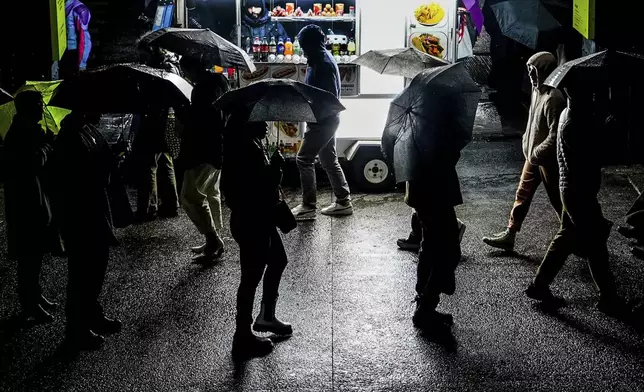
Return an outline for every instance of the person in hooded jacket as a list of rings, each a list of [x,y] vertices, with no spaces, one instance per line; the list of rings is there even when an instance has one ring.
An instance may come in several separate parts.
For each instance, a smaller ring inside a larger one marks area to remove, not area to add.
[[[50,251],[47,239],[49,235],[52,216],[49,199],[45,189],[46,165],[51,155],[53,136],[50,132],[45,133],[39,123],[43,112],[43,97],[39,91],[26,91],[17,95],[15,100],[16,114],[6,136],[3,160],[3,165],[7,167],[4,184],[5,192],[5,217],[7,224],[8,252],[11,258],[18,259],[18,295],[23,317],[40,322],[53,321],[53,317],[47,312],[57,306],[42,296],[39,279],[44,254]]]
[[[275,38],[276,42],[281,38],[285,43],[288,36],[283,26],[278,22],[271,21],[271,12],[267,7],[265,0],[245,0],[246,5],[242,11],[241,41],[243,45],[247,37],[252,40],[257,36],[261,39],[265,37],[270,41],[271,37]],[[236,34],[233,32],[233,38],[236,38]]]
[[[264,140],[268,133],[266,122],[245,122],[249,114],[235,113],[228,120],[224,136],[224,147],[222,173],[222,190],[227,204],[231,211],[230,226],[232,236],[239,245],[240,255],[241,279],[237,294],[236,332],[234,336],[232,353],[234,357],[240,359],[265,355],[273,350],[272,340],[256,336],[252,331],[269,332],[278,335],[291,335],[293,330],[290,324],[280,321],[275,315],[279,285],[288,261],[281,237],[277,229],[274,214],[275,207],[279,200],[279,189],[284,159],[278,150],[269,159]],[[252,317],[255,294],[262,277],[264,281],[261,310],[254,323]]]
[[[350,194],[350,190],[343,171],[338,160],[336,148],[336,132],[340,123],[339,115],[334,115],[315,123],[308,123],[296,160],[300,175],[302,190],[302,203],[291,210],[297,220],[315,219],[317,211],[317,195],[315,165],[315,158],[319,155],[319,160],[329,179],[335,196],[335,201],[329,206],[321,210],[321,214],[333,216],[351,215],[353,211]],[[298,39],[304,53],[308,59],[305,83],[329,92],[339,99],[341,88],[341,79],[337,63],[331,54],[325,47],[326,38],[319,26],[309,25],[302,29],[298,35]]]
[[[600,295],[596,308],[609,315],[620,316],[625,314],[626,302],[618,295],[614,276],[610,268],[607,242],[612,224],[603,217],[602,208],[597,198],[601,185],[601,163],[597,158],[601,153],[602,147],[598,141],[602,140],[600,121],[593,96],[593,92],[580,85],[587,84],[585,80],[565,89],[568,100],[568,105],[561,115],[556,149],[560,175],[559,185],[563,207],[561,226],[551,243],[533,281],[525,292],[528,297],[544,302],[559,305],[563,304],[562,299],[554,296],[549,287],[573,250],[577,248],[583,249],[592,277]]]
[[[520,230],[529,210],[531,203],[539,185],[543,183],[550,201],[558,216],[560,216],[562,207],[558,189],[559,175],[556,157],[556,142],[560,115],[565,107],[565,99],[560,91],[543,84],[546,79],[557,66],[557,59],[550,52],[539,52],[531,57],[527,63],[529,75],[532,85],[532,95],[526,131],[523,136],[523,150],[525,161],[515,199],[506,230],[490,237],[484,237],[483,241],[490,246],[508,251],[513,251],[515,243],[516,235]]]

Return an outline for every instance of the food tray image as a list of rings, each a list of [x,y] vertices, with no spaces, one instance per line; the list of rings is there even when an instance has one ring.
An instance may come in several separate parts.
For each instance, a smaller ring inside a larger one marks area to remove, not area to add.
[[[441,27],[447,23],[447,17],[446,10],[443,5],[439,4],[438,2],[425,0],[414,8],[414,19],[419,24],[423,26],[437,27]]]
[[[445,33],[441,32],[434,32],[430,33],[420,32],[415,32],[410,35],[409,40],[409,46],[414,48],[424,53],[443,59],[447,59],[448,49],[448,39]]]

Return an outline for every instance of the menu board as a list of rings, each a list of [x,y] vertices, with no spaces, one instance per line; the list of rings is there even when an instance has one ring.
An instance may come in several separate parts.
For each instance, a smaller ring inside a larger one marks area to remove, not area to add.
[[[411,3],[410,15],[408,17],[408,28],[407,46],[415,48],[424,53],[452,62],[456,60],[456,54],[452,53],[454,44],[453,39],[456,23],[457,0],[412,0]]]

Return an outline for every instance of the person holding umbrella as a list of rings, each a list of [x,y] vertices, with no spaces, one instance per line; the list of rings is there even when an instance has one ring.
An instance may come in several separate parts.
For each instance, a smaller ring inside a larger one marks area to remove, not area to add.
[[[46,134],[39,124],[43,114],[43,97],[39,91],[26,91],[18,94],[15,100],[16,115],[6,136],[3,160],[3,166],[7,167],[4,184],[5,192],[5,217],[7,224],[8,250],[9,256],[18,260],[18,294],[24,318],[42,322],[53,321],[53,316],[47,312],[57,306],[42,296],[39,279],[44,255],[49,251],[47,238],[50,234],[52,219],[49,197],[45,191],[45,167],[51,157],[53,136],[48,130]]]
[[[224,138],[224,148],[222,172],[222,189],[227,204],[231,210],[230,225],[232,235],[240,248],[241,279],[237,294],[237,304],[236,327],[232,351],[234,358],[241,359],[265,355],[272,351],[273,345],[270,339],[258,337],[251,331],[270,332],[279,335],[291,335],[293,330],[290,324],[280,321],[275,315],[280,281],[288,261],[281,237],[277,230],[274,212],[279,199],[279,189],[284,159],[278,150],[269,158],[263,141],[268,134],[266,122],[246,122],[248,114],[238,111],[231,115],[227,123]],[[264,281],[261,310],[252,328],[253,320],[252,314],[256,289],[263,277]]]
[[[339,124],[339,115],[334,115],[316,123],[308,123],[296,161],[299,169],[302,188],[302,203],[291,210],[298,220],[315,219],[317,208],[317,195],[315,169],[315,158],[319,155],[320,163],[328,175],[336,200],[331,205],[321,210],[321,214],[334,216],[345,215],[351,215],[353,211],[350,194],[350,190],[343,171],[339,163],[336,150],[336,134]],[[298,39],[304,52],[308,59],[308,66],[306,74],[305,83],[329,92],[339,99],[341,87],[341,79],[338,66],[330,52],[325,47],[325,36],[320,27],[313,25],[308,25],[299,32]]]

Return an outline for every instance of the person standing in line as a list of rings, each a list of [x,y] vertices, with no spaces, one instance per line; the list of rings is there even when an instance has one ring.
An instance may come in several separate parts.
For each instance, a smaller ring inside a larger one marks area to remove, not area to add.
[[[121,328],[121,321],[106,316],[99,300],[109,260],[109,248],[117,243],[113,230],[112,220],[107,192],[110,174],[113,168],[113,158],[109,145],[100,132],[95,127],[101,116],[78,111],[74,111],[63,120],[60,131],[55,143],[52,161],[56,189],[54,201],[54,213],[58,218],[68,256],[68,269],[69,275],[66,311],[67,321],[66,330],[67,340],[74,349],[91,350],[99,348],[104,342],[103,335],[119,332]]]
[[[600,311],[610,315],[620,316],[626,307],[623,299],[618,296],[615,279],[610,268],[607,242],[612,224],[603,217],[602,209],[597,198],[601,185],[600,142],[602,138],[592,91],[582,87],[570,87],[565,89],[568,100],[568,105],[561,115],[557,144],[557,155],[560,173],[560,188],[563,210],[560,228],[551,243],[534,279],[525,292],[529,298],[559,306],[563,305],[563,300],[553,295],[550,290],[551,284],[575,247],[584,250],[591,274],[600,295],[596,306]]]
[[[213,75],[213,79],[204,79],[195,86],[192,93],[192,104],[188,112],[187,125],[183,132],[180,159],[185,170],[182,184],[181,197],[181,205],[201,234],[205,236],[206,244],[192,248],[193,252],[198,254],[197,258],[205,258],[211,260],[220,257],[224,250],[224,244],[219,235],[222,229],[220,182],[222,159],[222,134],[225,123],[224,115],[221,111],[214,108],[214,102],[229,89],[227,79],[222,75]]]
[[[273,350],[272,340],[256,336],[252,331],[269,332],[278,335],[291,335],[293,330],[292,326],[279,320],[275,315],[280,281],[288,261],[281,237],[277,229],[274,212],[279,199],[279,189],[284,159],[278,150],[269,159],[264,140],[268,134],[266,122],[246,122],[247,114],[235,113],[229,118],[224,136],[224,148],[222,172],[222,190],[227,204],[231,211],[230,224],[231,234],[240,247],[241,278],[237,294],[236,330],[234,335],[232,353],[234,358],[241,359],[265,355]],[[252,317],[255,294],[263,275],[264,282],[261,310],[254,323]]]
[[[321,210],[321,214],[334,216],[345,215],[351,215],[353,211],[350,194],[350,190],[343,171],[338,160],[336,148],[336,132],[340,123],[339,115],[335,115],[316,123],[309,123],[303,138],[302,144],[296,158],[297,165],[299,169],[303,196],[301,204],[291,210],[297,219],[302,220],[315,219],[317,211],[317,196],[315,166],[315,158],[319,155],[320,163],[328,175],[336,200],[331,205]],[[306,74],[305,83],[329,92],[339,99],[341,87],[341,79],[338,67],[333,57],[325,47],[325,35],[317,25],[308,25],[301,30],[298,37],[301,47],[308,60],[308,66]]]
[[[559,218],[562,207],[558,189],[559,177],[559,172],[556,159],[556,148],[557,132],[560,114],[565,107],[565,99],[560,91],[543,84],[546,79],[557,66],[557,59],[550,52],[539,52],[531,57],[527,63],[528,71],[532,86],[532,92],[531,103],[526,131],[523,137],[523,149],[525,161],[515,199],[506,230],[490,237],[484,237],[483,242],[492,247],[510,251],[514,249],[516,235],[520,230],[527,215],[534,196],[540,183],[543,183],[551,203]]]
[[[89,30],[89,25],[91,18],[91,14],[89,8],[79,0],[66,0],[65,5],[66,15],[67,47],[59,66],[61,80],[75,76],[79,70],[86,69],[88,60],[92,49],[92,42]]]
[[[47,311],[53,309],[58,305],[49,301],[41,294],[40,275],[44,254],[50,251],[48,237],[51,233],[52,215],[49,198],[45,190],[45,168],[51,155],[53,136],[48,130],[46,134],[39,123],[43,114],[43,97],[39,91],[26,91],[16,95],[15,102],[16,114],[6,136],[4,151],[4,165],[7,169],[4,183],[5,195],[5,217],[7,224],[8,252],[11,258],[16,258],[18,265],[18,295],[22,310],[22,316],[26,319],[33,319],[37,322],[52,322],[54,317]]]

